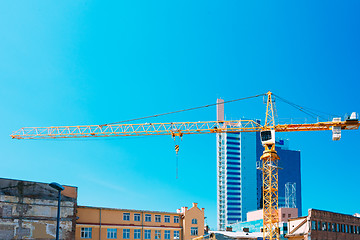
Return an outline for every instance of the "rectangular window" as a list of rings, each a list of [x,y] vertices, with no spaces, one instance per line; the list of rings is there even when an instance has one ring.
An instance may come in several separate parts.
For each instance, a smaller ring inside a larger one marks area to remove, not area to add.
[[[141,219],[140,218],[140,214],[135,213],[134,216],[134,221],[140,221]]]
[[[141,237],[141,230],[139,229],[134,229],[134,239],[140,239]]]
[[[174,223],[179,223],[179,216],[174,216]]]
[[[164,239],[170,239],[170,230],[165,230],[164,235]]]
[[[192,219],[192,224],[197,224],[197,219]]]
[[[332,223],[332,232],[335,232],[336,230],[336,224],[334,223]]]
[[[336,224],[336,232],[340,232],[340,224]]]
[[[126,221],[130,221],[130,213],[123,213],[123,220]]]
[[[92,228],[81,228],[81,238],[92,238]]]
[[[181,235],[179,233],[181,232],[179,231],[174,231],[174,239],[179,239],[179,235]]]
[[[318,225],[317,230],[321,231],[321,221],[318,221]]]
[[[129,239],[130,237],[130,229],[123,229],[123,239]]]
[[[147,239],[151,239],[151,230],[145,230],[144,233],[144,238]]]
[[[145,214],[145,222],[151,222],[151,214]]]
[[[164,218],[164,222],[169,223],[170,223],[170,216],[165,215]]]
[[[331,223],[329,221],[327,228],[328,231],[331,231]]]
[[[155,239],[161,239],[161,230],[155,230]]]
[[[349,233],[349,226],[347,225],[345,225],[345,232],[348,233]]]
[[[196,227],[191,227],[191,236],[197,236],[198,234],[198,228]]]
[[[117,237],[117,229],[107,229],[107,238],[110,239],[116,239]]]
[[[161,215],[155,215],[155,222],[161,222]]]
[[[327,223],[326,222],[322,222],[322,231],[326,231],[327,229],[326,230],[327,226]]]
[[[311,224],[311,228],[312,230],[316,230],[316,223],[317,225],[316,221],[312,221]]]

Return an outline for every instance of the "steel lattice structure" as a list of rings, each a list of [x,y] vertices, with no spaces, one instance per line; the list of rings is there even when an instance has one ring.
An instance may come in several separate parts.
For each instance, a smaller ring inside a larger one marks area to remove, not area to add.
[[[272,92],[267,92],[267,104],[264,127],[255,121],[251,120],[217,121],[158,123],[128,124],[116,124],[96,125],[74,126],[36,127],[24,127],[14,132],[10,136],[14,139],[48,139],[71,138],[106,137],[140,136],[157,135],[169,135],[173,137],[181,137],[187,134],[202,134],[232,132],[259,132],[269,130],[273,130],[277,132],[308,131],[313,131],[332,130],[337,129],[337,133],[342,130],[349,130],[358,129],[360,125],[358,119],[349,119],[345,121],[338,120],[334,121],[300,124],[283,124],[275,125]],[[279,239],[278,216],[278,162],[279,158],[276,153],[274,144],[264,145],[265,149],[262,157],[263,187],[264,239]],[[338,135],[335,139],[334,140],[340,139]]]

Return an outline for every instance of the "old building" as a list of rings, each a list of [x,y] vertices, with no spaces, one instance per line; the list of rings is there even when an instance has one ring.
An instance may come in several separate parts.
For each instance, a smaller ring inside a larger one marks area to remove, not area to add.
[[[289,233],[285,236],[291,240],[298,240],[302,239],[307,240],[334,240],[338,239],[347,240],[360,240],[360,218],[355,216],[312,209],[309,209],[308,216],[291,219],[290,218],[288,223]]]
[[[152,239],[174,239],[189,240],[204,234],[204,208],[199,209],[196,203],[193,203],[193,207],[189,209],[187,207],[183,207],[176,212],[166,212],[139,210],[118,209],[80,206],[78,208],[76,231],[76,239],[94,239],[98,240],[105,239],[128,239],[132,240],[139,239],[143,240]]]
[[[46,183],[42,183],[7,179],[0,178],[0,240],[15,239],[54,239],[56,234],[56,220],[57,214],[58,192]],[[62,239],[71,240],[75,238],[76,218],[77,194],[77,187],[64,186],[65,190],[62,191],[61,208],[60,237]]]

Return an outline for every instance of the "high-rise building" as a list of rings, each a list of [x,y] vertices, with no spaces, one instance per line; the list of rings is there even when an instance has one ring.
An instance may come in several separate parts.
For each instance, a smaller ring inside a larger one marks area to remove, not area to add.
[[[218,230],[225,230],[226,226],[233,223],[241,221],[246,221],[246,215],[249,211],[253,211],[262,208],[262,172],[257,170],[256,166],[263,151],[263,147],[261,143],[260,136],[258,132],[248,133],[223,133],[217,134],[217,220]],[[301,187],[300,164],[300,151],[296,151],[288,150],[288,141],[281,139],[276,141],[276,149],[280,158],[279,166],[284,169],[279,171],[279,207],[285,207],[285,184],[288,182],[296,183],[296,206],[299,210],[299,215],[301,215]],[[225,121],[224,108],[222,99],[218,99],[217,118],[218,121]]]

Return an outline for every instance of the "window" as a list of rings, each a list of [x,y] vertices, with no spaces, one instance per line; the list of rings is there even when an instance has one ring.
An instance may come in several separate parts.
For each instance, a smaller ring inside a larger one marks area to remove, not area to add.
[[[81,238],[92,238],[92,228],[81,228]]]
[[[318,225],[317,230],[321,231],[321,221],[318,221]]]
[[[336,232],[340,232],[340,225],[338,224],[336,224]]]
[[[179,223],[179,216],[174,216],[174,223]]]
[[[130,229],[123,229],[123,239],[129,239],[130,237]]]
[[[349,233],[349,226],[347,225],[345,225],[345,232],[348,233]]]
[[[170,223],[170,216],[165,215],[164,218],[164,222]]]
[[[191,227],[191,236],[197,236],[198,234],[198,228],[196,227]]]
[[[125,221],[129,221],[130,219],[130,213],[123,213],[123,220]]]
[[[107,229],[107,238],[110,239],[116,239],[117,237],[117,229]]]
[[[161,222],[161,215],[155,215],[155,222]]]
[[[282,217],[283,218],[285,218],[285,214],[283,212]]]
[[[334,223],[332,223],[332,232],[335,232],[336,230],[336,224]]]
[[[141,230],[139,229],[134,229],[134,239],[140,239],[141,237]]]
[[[170,230],[165,230],[164,235],[164,239],[170,239]]]
[[[134,221],[140,221],[140,214],[135,213],[134,216]]]
[[[151,230],[145,230],[144,233],[144,238],[147,239],[151,239]]]
[[[312,221],[311,224],[311,230],[316,230],[316,221]]]
[[[197,224],[197,219],[192,219],[192,224]]]
[[[161,230],[155,230],[155,239],[161,239]]]
[[[180,236],[179,232],[180,233],[179,231],[174,231],[174,239],[179,239],[179,234]]]
[[[349,231],[350,233],[354,233],[353,230],[353,226],[350,225],[349,227]]]
[[[327,223],[326,222],[322,222],[322,231],[326,231]]]
[[[288,214],[288,218],[291,218],[291,214]]]
[[[151,215],[149,214],[145,214],[145,222],[151,222]]]
[[[331,231],[331,223],[329,221],[327,228],[328,231]]]
[[[344,234],[345,230],[344,224],[341,224],[341,232],[343,232]]]

